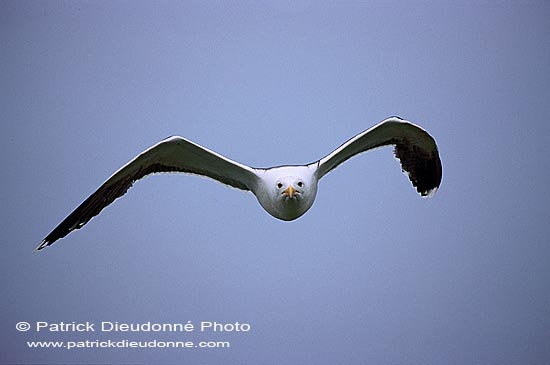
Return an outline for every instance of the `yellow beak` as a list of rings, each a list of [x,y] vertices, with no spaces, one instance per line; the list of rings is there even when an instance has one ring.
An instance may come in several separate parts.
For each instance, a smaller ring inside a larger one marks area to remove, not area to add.
[[[296,190],[294,189],[292,185],[289,185],[287,189],[282,193],[291,198],[295,195]]]

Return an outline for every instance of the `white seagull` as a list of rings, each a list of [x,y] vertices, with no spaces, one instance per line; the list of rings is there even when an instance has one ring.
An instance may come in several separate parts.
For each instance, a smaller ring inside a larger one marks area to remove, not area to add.
[[[390,117],[371,128],[353,137],[325,157],[306,165],[289,165],[266,168],[254,168],[238,163],[184,138],[177,136],[168,137],[144,151],[117,171],[110,177],[49,234],[40,243],[34,251],[41,250],[74,230],[83,227],[87,222],[115,200],[125,194],[134,182],[150,174],[168,172],[179,172],[206,176],[229,186],[253,193],[262,207],[270,214],[276,218],[287,221],[297,219],[310,209],[316,197],[318,182],[323,176],[348,159],[362,152],[387,145],[395,145],[394,156],[400,160],[403,172],[406,173],[420,195],[424,197],[433,195],[439,186],[442,178],[442,167],[435,141],[425,130],[399,117]]]

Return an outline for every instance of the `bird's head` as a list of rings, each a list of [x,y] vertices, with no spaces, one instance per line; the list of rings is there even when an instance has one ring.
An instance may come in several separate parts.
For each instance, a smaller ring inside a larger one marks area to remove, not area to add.
[[[275,187],[277,190],[277,192],[285,201],[291,199],[302,199],[305,189],[305,185],[301,178],[293,176],[288,176],[277,180]]]
[[[265,170],[262,179],[262,186],[256,193],[258,200],[264,209],[273,216],[280,219],[289,221],[297,218],[304,214],[312,205],[316,196],[317,190],[317,180],[314,174],[314,168],[306,166],[283,166]]]

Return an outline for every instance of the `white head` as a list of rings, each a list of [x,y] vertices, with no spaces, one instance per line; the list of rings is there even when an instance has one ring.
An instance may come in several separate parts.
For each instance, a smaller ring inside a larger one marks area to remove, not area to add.
[[[259,171],[258,174],[261,179],[262,184],[256,188],[255,194],[259,202],[264,209],[273,216],[280,219],[288,221],[296,219],[305,213],[312,205],[315,199],[317,191],[317,179],[314,174],[315,168],[313,164],[306,166],[287,166],[277,167]]]

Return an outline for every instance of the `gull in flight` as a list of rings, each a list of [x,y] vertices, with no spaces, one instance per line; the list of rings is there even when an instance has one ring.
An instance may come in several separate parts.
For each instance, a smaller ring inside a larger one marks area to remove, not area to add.
[[[168,137],[144,151],[118,170],[110,177],[49,234],[40,242],[35,251],[45,248],[74,230],[79,229],[116,199],[124,195],[134,182],[152,173],[177,172],[206,176],[232,187],[253,193],[262,207],[275,218],[287,221],[297,219],[310,209],[317,194],[318,182],[322,177],[348,159],[363,152],[382,146],[393,145],[396,158],[400,160],[402,170],[406,173],[419,194],[424,197],[433,195],[439,186],[442,178],[442,167],[435,141],[425,130],[399,117],[390,117],[371,128],[353,137],[325,157],[306,165],[289,165],[266,168],[254,168],[231,160],[217,153],[179,136]]]

